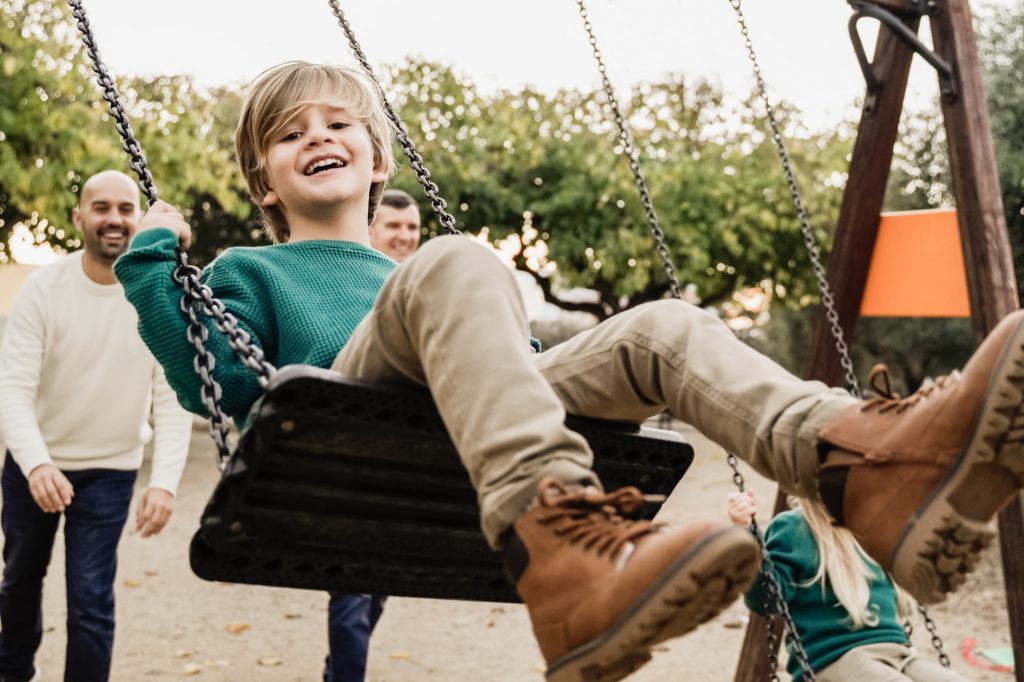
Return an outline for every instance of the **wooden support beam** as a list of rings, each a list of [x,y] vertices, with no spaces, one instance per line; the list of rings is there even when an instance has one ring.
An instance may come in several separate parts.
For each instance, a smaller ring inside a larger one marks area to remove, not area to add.
[[[947,0],[943,11],[931,19],[933,43],[938,54],[955,66],[961,96],[954,102],[944,102],[942,108],[947,135],[953,190],[956,200],[975,336],[979,340],[1007,314],[1019,307],[1015,278],[985,96],[970,12],[967,0]],[[1004,509],[999,518],[1000,537],[1010,625],[1010,638],[1014,651],[1017,682],[1024,682],[1024,502],[1019,498]]]
[[[938,11],[930,19],[936,53],[953,66],[960,92],[956,101],[942,103],[948,140],[953,189],[956,199],[975,334],[978,341],[1005,315],[1019,306],[986,104],[968,0],[937,0]],[[846,342],[851,345],[871,255],[873,250],[904,99],[912,52],[883,28],[876,45],[873,70],[883,84],[873,115],[862,115],[829,263],[829,282]],[[1024,682],[1024,496],[1012,502],[998,517],[1017,682]],[[819,314],[813,334],[807,376],[834,385],[843,381],[843,370],[825,317]],[[762,619],[754,618],[748,627],[736,675],[735,682],[752,682],[768,678],[766,625]],[[898,13],[916,33],[925,0],[867,0]],[[783,502],[781,494],[776,503],[777,509]]]

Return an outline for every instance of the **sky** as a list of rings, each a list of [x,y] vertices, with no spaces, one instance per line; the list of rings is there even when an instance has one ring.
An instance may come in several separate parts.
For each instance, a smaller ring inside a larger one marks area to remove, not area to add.
[[[291,58],[354,65],[343,34],[325,0],[89,0],[83,0],[104,60],[114,74],[191,74],[199,85],[243,84],[268,67]],[[493,0],[342,0],[341,5],[375,70],[413,55],[452,65],[485,91],[519,88],[528,84],[550,93],[561,87],[594,88],[600,81],[575,0],[518,0],[498,3]],[[727,0],[586,0],[590,15],[610,76],[618,89],[674,73],[708,78],[739,99],[749,93],[754,81],[734,13]],[[865,89],[846,30],[851,8],[841,0],[750,0],[743,7],[772,97],[796,104],[809,128],[822,129],[857,113],[851,106]],[[935,75],[920,62],[911,74],[910,101],[924,104],[936,95]],[[860,22],[868,47],[873,46],[874,22]],[[1010,0],[986,0],[989,5]]]

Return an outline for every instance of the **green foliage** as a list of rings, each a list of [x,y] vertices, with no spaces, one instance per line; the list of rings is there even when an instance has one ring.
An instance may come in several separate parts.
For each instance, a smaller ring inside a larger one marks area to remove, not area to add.
[[[988,99],[988,105],[1003,196],[1003,200],[1018,283],[1018,294],[1024,299],[1024,290],[1020,273],[1024,272],[1024,155],[1021,151],[1024,147],[1024,42],[1024,0],[1017,1],[1004,6],[994,6],[982,20],[978,43]]]
[[[525,213],[547,248],[547,258],[557,263],[554,286],[543,274],[534,273],[551,300],[558,303],[557,290],[583,286],[599,293],[600,303],[586,308],[600,317],[664,295],[669,287],[649,230],[638,192],[601,93],[565,90],[551,96],[529,90],[482,96],[453,70],[419,60],[390,69],[386,86],[461,228],[475,233],[485,228],[492,239],[523,232]],[[722,93],[706,82],[675,77],[660,83],[641,84],[623,100],[642,167],[682,283],[693,284],[705,305],[720,302],[742,287],[767,281],[793,304],[806,303],[814,294],[796,218],[771,141],[763,134],[764,122],[747,107],[738,113],[724,106]],[[826,243],[839,206],[841,172],[850,143],[846,130],[817,136],[788,122],[790,111],[782,107],[791,152],[819,240]],[[393,184],[416,193],[416,179],[404,168]],[[435,233],[439,223],[431,216],[426,224]],[[516,264],[531,272],[523,257]]]
[[[4,256],[13,226],[22,221],[35,231],[37,240],[46,241],[61,251],[81,246],[69,217],[81,182],[93,173],[109,168],[131,172],[103,100],[64,2],[41,0],[0,0],[0,72],[3,77],[0,97],[0,262]],[[252,243],[260,239],[248,200],[232,157],[232,132],[237,116],[240,95],[232,89],[199,90],[184,76],[163,76],[150,79],[115,79],[136,136],[141,145],[161,198],[179,206],[192,219],[197,237],[192,259],[203,264],[227,244]]]
[[[645,220],[645,213],[601,93],[567,90],[551,95],[525,89],[484,95],[452,69],[417,59],[389,69],[385,84],[461,227],[474,233],[485,229],[493,240],[516,234],[535,247],[536,259],[521,254],[516,265],[536,276],[550,300],[603,316],[666,294],[668,284]],[[706,306],[728,299],[739,288],[761,284],[792,305],[805,305],[816,296],[793,208],[761,114],[748,104],[736,112],[724,104],[722,93],[703,80],[674,77],[640,86],[621,97],[670,252],[684,285],[691,285]],[[0,191],[3,195],[5,231],[19,219],[36,226],[39,238],[64,249],[78,246],[68,216],[78,183],[99,168],[127,168],[125,159],[63,4],[29,0],[0,0],[6,21],[0,39],[0,66],[6,74],[0,100]],[[182,76],[118,79],[117,83],[162,198],[182,208],[197,232],[193,258],[204,263],[229,244],[259,243],[258,221],[232,161],[232,136],[240,95],[232,89],[201,90]],[[789,149],[819,241],[826,244],[839,204],[843,168],[850,144],[848,130],[815,135],[793,123],[791,110],[780,106]],[[598,303],[564,304],[559,293],[576,286],[597,291]],[[415,178],[406,165],[392,183],[418,194]]]

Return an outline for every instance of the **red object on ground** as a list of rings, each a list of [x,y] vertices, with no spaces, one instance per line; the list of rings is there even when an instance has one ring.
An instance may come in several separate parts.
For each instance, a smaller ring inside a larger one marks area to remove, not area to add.
[[[999,665],[983,661],[974,656],[974,651],[976,644],[975,638],[971,637],[967,637],[962,640],[961,645],[961,652],[963,657],[968,664],[974,667],[993,671],[1013,673],[1015,668],[1009,666]]]

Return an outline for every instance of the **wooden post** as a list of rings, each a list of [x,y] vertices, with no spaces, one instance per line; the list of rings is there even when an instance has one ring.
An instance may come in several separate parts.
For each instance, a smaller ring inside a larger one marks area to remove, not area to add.
[[[947,132],[953,189],[956,198],[975,335],[979,341],[1002,317],[1019,306],[976,44],[967,0],[948,0],[939,3],[939,12],[930,18],[935,51],[953,66],[960,92],[956,101],[943,103],[943,116]],[[875,239],[904,97],[912,52],[883,29],[876,48],[873,70],[883,83],[874,114],[861,119],[829,265],[829,280],[845,339],[851,344]],[[1017,682],[1024,682],[1024,499],[1017,499],[999,514],[1000,537]],[[807,376],[833,385],[843,382],[843,371],[826,321],[820,315],[815,326]],[[765,625],[755,618],[748,627],[735,680],[744,682],[767,679]],[[894,11],[919,5],[915,0],[872,0]],[[903,21],[916,32],[918,19],[904,15]]]
[[[872,115],[862,115],[850,163],[847,182],[828,266],[829,282],[845,338],[851,344],[875,241],[903,105],[913,52],[883,27],[878,38],[873,61],[875,75],[884,82]],[[734,682],[761,682],[769,678],[767,630],[763,619],[753,616],[747,628]],[[812,336],[810,356],[806,376],[833,385],[843,383],[843,372],[831,333],[823,315],[819,315]],[[912,15],[902,20],[916,33],[919,25],[919,17]],[[776,500],[776,511],[785,508],[785,497],[781,492]]]
[[[938,15],[931,18],[933,43],[937,52],[954,66],[961,94],[957,100],[942,107],[948,142],[953,190],[956,199],[975,336],[979,340],[1007,314],[1019,307],[1016,285],[986,102],[969,7],[967,0],[949,0]],[[1016,682],[1024,682],[1024,501],[1019,497],[1000,513],[999,524],[1011,641],[1014,650]]]

